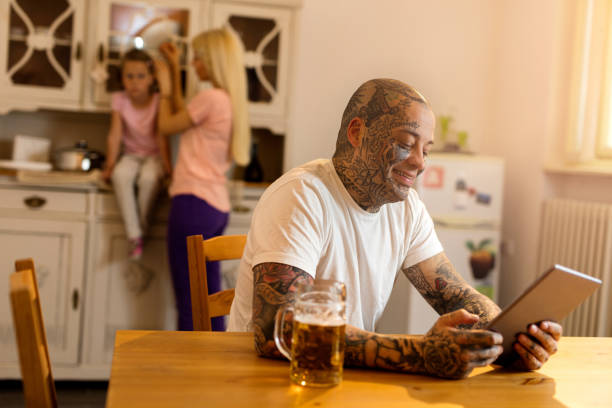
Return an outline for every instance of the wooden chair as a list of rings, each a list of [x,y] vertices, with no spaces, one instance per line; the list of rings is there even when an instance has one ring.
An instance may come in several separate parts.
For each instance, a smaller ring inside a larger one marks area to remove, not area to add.
[[[229,314],[235,292],[234,288],[208,295],[208,291],[206,267],[206,261],[219,261],[241,258],[246,242],[246,235],[232,235],[215,237],[204,241],[202,235],[187,236],[187,245],[193,326],[194,331],[211,331],[211,318]]]
[[[15,261],[16,271],[10,277],[10,296],[21,370],[26,407],[57,407],[57,396],[52,374],[43,319],[41,309],[38,287],[33,260],[26,259]]]

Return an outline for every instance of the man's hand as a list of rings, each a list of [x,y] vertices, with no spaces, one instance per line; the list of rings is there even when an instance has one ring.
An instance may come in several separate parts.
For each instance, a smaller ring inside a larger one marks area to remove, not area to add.
[[[513,345],[514,349],[522,359],[517,364],[517,368],[529,370],[538,370],[557,350],[557,343],[562,334],[562,326],[556,322],[544,321],[538,324],[540,325],[532,324],[528,326],[528,335],[524,333],[520,333],[517,337],[517,341]]]
[[[502,352],[503,337],[498,333],[485,330],[474,330],[458,329],[457,326],[464,325],[472,325],[479,320],[479,316],[469,313],[464,308],[441,316],[429,332],[424,336],[421,352],[425,371],[429,374],[447,378],[463,378],[469,375],[474,367],[490,365]]]

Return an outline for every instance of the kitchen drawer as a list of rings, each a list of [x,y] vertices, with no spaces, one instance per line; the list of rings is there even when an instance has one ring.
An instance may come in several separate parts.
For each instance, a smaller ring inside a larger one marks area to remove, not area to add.
[[[265,192],[265,187],[254,186],[233,180],[229,182],[228,187],[233,213],[242,214],[252,214],[261,196]]]
[[[234,181],[229,183],[230,198],[232,209],[229,220],[228,229],[232,229],[233,228],[242,231],[239,233],[247,233],[250,225],[253,212],[261,196],[265,190],[265,186],[254,186]]]
[[[0,189],[0,209],[23,210],[50,212],[70,212],[82,214],[86,213],[88,208],[87,205],[88,201],[87,194],[80,192],[70,192],[27,189],[12,189]]]
[[[113,218],[121,218],[121,213],[114,194],[110,193],[100,193],[96,195],[96,201],[95,212],[97,216]],[[167,220],[170,207],[170,201],[168,197],[163,194],[158,197],[158,201],[154,207],[153,212],[153,220],[163,221]]]
[[[102,193],[100,194],[96,194],[96,199],[95,212],[97,216],[115,216],[120,217],[120,212],[114,194],[106,194]]]

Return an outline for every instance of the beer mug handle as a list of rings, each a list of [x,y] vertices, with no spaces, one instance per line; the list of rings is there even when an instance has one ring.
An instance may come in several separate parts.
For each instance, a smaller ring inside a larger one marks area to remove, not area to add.
[[[288,311],[293,311],[293,305],[289,305],[279,309],[276,314],[274,330],[274,339],[276,346],[281,353],[291,362],[291,353],[285,341],[283,334],[283,327],[285,319],[285,316]]]

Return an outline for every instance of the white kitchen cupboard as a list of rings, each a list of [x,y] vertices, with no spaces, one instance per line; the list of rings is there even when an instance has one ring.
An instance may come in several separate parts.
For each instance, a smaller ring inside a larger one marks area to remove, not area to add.
[[[109,379],[115,331],[123,329],[151,329],[172,330],[176,329],[176,310],[166,250],[166,226],[170,202],[169,198],[162,198],[154,211],[142,258],[137,264],[127,259],[127,242],[121,217],[113,193],[85,186],[76,187],[26,186],[0,178],[0,291],[7,295],[0,297],[0,379],[20,377],[8,296],[8,276],[14,269],[14,261],[19,258],[32,257],[37,268],[42,306],[55,379]],[[240,184],[231,187],[232,211],[225,234],[248,233],[253,209],[267,185]],[[234,287],[238,261],[222,264],[224,287]]]
[[[82,87],[82,67],[83,63],[85,0],[47,0],[42,7],[39,0],[5,0],[0,3],[0,92],[3,96],[0,106],[0,113],[13,109],[34,109],[40,106],[72,107],[78,104]]]
[[[0,114],[13,110],[33,110],[41,108],[80,110],[108,110],[109,93],[118,88],[118,67],[121,56],[132,44],[143,28],[164,19],[172,24],[177,43],[186,51],[182,63],[186,95],[191,96],[199,86],[194,70],[188,68],[192,57],[188,44],[192,36],[211,27],[229,26],[239,35],[245,48],[245,62],[248,75],[253,127],[266,127],[277,133],[284,133],[292,62],[296,40],[294,32],[297,12],[303,0],[47,0],[43,8],[38,0],[4,0],[0,6],[0,92],[11,97],[0,100]]]
[[[98,0],[96,9],[97,23],[94,43],[95,55],[93,63],[89,70],[93,88],[93,98],[96,105],[108,106],[110,101],[110,93],[121,89],[120,65],[123,54],[134,47],[142,47],[154,57],[159,57],[157,36],[161,33],[170,33],[174,41],[182,52],[181,67],[185,95],[190,96],[197,90],[197,80],[194,70],[189,68],[192,57],[192,52],[189,42],[194,35],[205,28],[202,23],[204,15],[208,13],[208,0]],[[151,40],[152,44],[145,42]]]
[[[50,355],[54,367],[75,367],[79,364],[81,321],[85,268],[87,195],[80,193],[59,191],[1,188],[0,193],[0,291],[4,296],[0,296],[0,377],[18,378],[19,372],[12,318],[8,294],[9,275],[14,271],[14,260],[33,257],[35,263]]]
[[[268,128],[274,132],[280,134],[285,133],[286,123],[286,109],[288,89],[289,61],[290,47],[293,37],[291,30],[292,13],[290,9],[282,7],[272,7],[253,4],[225,3],[220,1],[215,3],[212,15],[212,27],[218,27],[227,26],[241,39],[244,53],[244,62],[248,80],[248,95],[251,126]]]
[[[137,263],[127,259],[128,245],[124,227],[113,195],[109,193],[98,193],[96,197],[96,220],[94,225],[93,238],[94,246],[86,296],[86,313],[83,344],[83,364],[92,374],[96,374],[96,370],[108,375],[111,362],[116,330],[131,329],[149,329],[176,330],[176,312],[167,256],[166,241],[166,219],[169,208],[167,198],[157,209],[154,216],[155,220],[147,236],[142,258]]]

